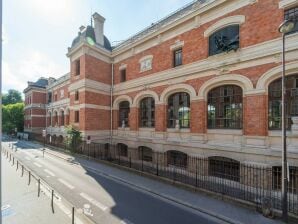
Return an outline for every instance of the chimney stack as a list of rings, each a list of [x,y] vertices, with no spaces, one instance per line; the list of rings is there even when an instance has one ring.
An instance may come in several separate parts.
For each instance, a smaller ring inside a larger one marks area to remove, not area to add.
[[[96,42],[101,45],[104,46],[104,26],[105,18],[98,14],[99,13],[94,13],[93,15],[94,23],[94,27]]]

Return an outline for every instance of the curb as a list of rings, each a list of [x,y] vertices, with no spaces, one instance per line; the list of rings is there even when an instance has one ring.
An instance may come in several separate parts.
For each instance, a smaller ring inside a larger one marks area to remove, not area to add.
[[[200,212],[216,218],[219,220],[223,221],[230,224],[242,224],[244,223],[229,218],[199,207],[196,207],[190,204],[176,199],[170,196],[163,194],[161,194],[146,187],[134,184],[116,176],[103,172],[91,167],[84,165],[84,167],[92,172],[102,176],[107,177],[111,179],[115,179],[116,181],[121,182],[125,184],[135,188],[146,192],[175,203]],[[67,159],[62,156],[60,156],[55,153],[44,151],[47,153],[54,156],[64,160],[69,161]],[[78,157],[85,158],[87,157],[81,156]]]

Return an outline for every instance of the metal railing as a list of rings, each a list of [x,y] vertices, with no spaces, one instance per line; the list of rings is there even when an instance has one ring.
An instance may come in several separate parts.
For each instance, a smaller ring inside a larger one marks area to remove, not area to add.
[[[37,198],[41,197],[41,194],[43,194],[50,198],[50,209],[53,214],[55,213],[56,206],[63,210],[67,216],[71,218],[70,224],[82,224],[88,223],[93,224],[94,222],[92,221],[83,214],[83,210],[81,208],[77,208],[71,203],[64,198],[55,190],[41,178],[32,171],[29,167],[25,165],[19,160],[18,160],[14,154],[17,150],[17,147],[10,143],[9,145],[9,149],[2,147],[2,153],[5,158],[8,159],[12,166],[16,166],[16,172],[20,172],[20,177],[24,178],[28,178],[27,181],[28,186],[32,184],[37,186]]]
[[[257,209],[269,209],[273,214],[273,210],[281,210],[282,207],[280,183],[281,179],[280,169],[273,167],[265,167],[254,165],[240,164],[239,162],[226,158],[219,157],[201,158],[191,156],[187,156],[187,159],[183,158],[173,158],[169,152],[157,152],[151,151],[151,157],[147,150],[145,157],[140,149],[132,148],[124,149],[116,145],[112,145],[96,143],[87,144],[86,142],[82,142],[77,148],[68,152],[79,154],[97,160],[103,160],[115,164],[167,179],[200,189],[226,196],[233,199],[247,201],[256,205]],[[289,212],[298,216],[298,167],[291,167],[288,193],[288,204]],[[68,150],[64,143],[51,143],[51,145],[64,150]]]

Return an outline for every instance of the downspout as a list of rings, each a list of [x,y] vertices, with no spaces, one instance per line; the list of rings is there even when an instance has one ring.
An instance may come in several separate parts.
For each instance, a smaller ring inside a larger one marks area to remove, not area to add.
[[[112,78],[111,82],[110,95],[110,146],[112,145],[113,131],[113,96],[114,80],[114,63],[112,60]]]

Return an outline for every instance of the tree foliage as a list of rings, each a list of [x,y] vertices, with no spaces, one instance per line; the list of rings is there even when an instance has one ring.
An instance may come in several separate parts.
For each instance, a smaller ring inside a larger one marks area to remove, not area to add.
[[[67,135],[68,135],[66,139],[66,143],[69,150],[73,152],[80,147],[80,146],[82,142],[82,137],[81,132],[74,127],[73,126],[69,126],[65,129],[67,130]]]
[[[21,94],[20,92],[16,90],[11,89],[7,91],[9,92],[5,94],[3,94],[2,99],[2,104],[5,105],[14,104],[23,102],[22,99]]]
[[[18,131],[23,131],[24,123],[24,104],[22,103],[16,103],[14,104],[2,105],[2,131],[6,133],[10,133],[13,132],[16,127]]]

